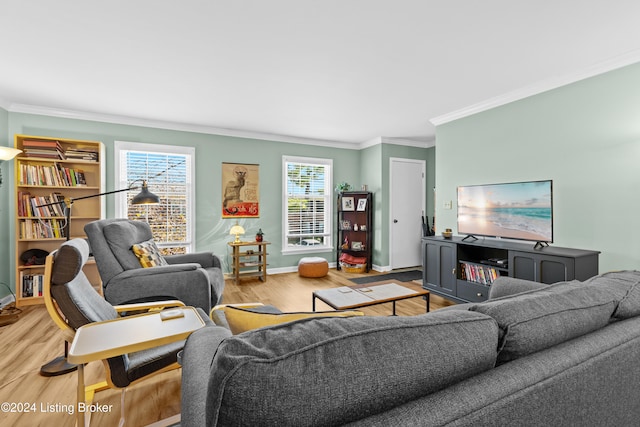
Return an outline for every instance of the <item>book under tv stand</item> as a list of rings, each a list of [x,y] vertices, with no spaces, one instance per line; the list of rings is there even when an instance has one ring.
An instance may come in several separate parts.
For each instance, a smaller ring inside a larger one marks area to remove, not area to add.
[[[500,275],[546,283],[571,280],[585,280],[598,274],[598,251],[550,246],[543,246],[511,240],[482,238],[472,241],[458,236],[448,239],[436,236],[422,238],[423,266],[423,288],[457,302],[478,302],[486,300],[492,281]],[[490,263],[489,259],[506,260],[506,264],[496,265]]]

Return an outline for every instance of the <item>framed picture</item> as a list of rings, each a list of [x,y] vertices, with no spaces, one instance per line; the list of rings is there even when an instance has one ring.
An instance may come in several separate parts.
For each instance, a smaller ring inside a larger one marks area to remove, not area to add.
[[[231,218],[236,217],[251,218],[255,218],[259,217],[259,165],[255,164],[222,163],[222,218]]]
[[[366,198],[361,198],[363,199],[359,199],[357,205],[357,211],[364,211],[366,210],[367,200]]]
[[[363,250],[363,247],[362,242],[358,242],[354,241],[353,243],[352,241],[351,248],[353,250]]]
[[[353,211],[355,210],[354,201],[354,197],[343,197],[342,200],[342,210],[345,211]]]
[[[341,230],[351,230],[351,224],[349,220],[342,220],[341,223]]]

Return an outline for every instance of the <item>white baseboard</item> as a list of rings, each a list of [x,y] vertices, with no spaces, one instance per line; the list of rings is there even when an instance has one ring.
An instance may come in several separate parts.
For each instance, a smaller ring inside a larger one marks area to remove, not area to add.
[[[392,271],[391,267],[389,266],[379,266],[374,264],[373,266],[372,264],[372,269],[378,272],[388,272]]]
[[[269,268],[267,270],[267,275],[273,274],[277,274],[297,272],[298,270],[298,266],[287,266],[289,267]],[[372,270],[379,272],[389,272],[393,270],[388,266],[383,266],[373,265]],[[226,280],[234,277],[231,273],[225,273],[224,276]],[[336,262],[329,262],[329,268],[336,268]]]

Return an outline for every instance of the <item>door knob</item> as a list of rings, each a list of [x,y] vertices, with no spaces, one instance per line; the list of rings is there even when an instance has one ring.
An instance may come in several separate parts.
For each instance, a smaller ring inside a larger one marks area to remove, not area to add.
[[[396,219],[393,220],[394,223],[398,223],[398,220]]]

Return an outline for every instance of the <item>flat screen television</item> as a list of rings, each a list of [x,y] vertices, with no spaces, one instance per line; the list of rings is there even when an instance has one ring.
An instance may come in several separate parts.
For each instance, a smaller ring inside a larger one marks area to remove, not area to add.
[[[553,213],[552,180],[534,181],[480,185],[459,186],[457,190],[457,217],[458,233],[462,235],[495,237],[533,241],[544,243],[553,242]]]

